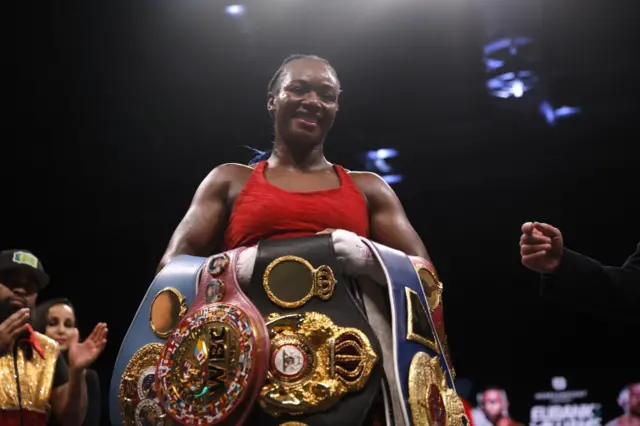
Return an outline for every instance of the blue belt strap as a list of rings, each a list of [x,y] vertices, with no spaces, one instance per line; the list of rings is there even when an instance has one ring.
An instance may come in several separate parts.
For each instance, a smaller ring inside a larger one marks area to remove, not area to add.
[[[403,400],[403,414],[405,425],[422,426],[413,424],[409,406],[408,374],[413,357],[419,352],[425,352],[431,357],[437,357],[446,375],[447,383],[450,388],[455,389],[450,369],[445,358],[442,345],[438,338],[420,279],[410,259],[404,253],[368,240],[362,239],[372,250],[386,277],[392,313],[392,326],[394,350],[394,365],[396,369],[397,385]],[[406,287],[414,291],[418,296],[424,308],[438,352],[427,346],[412,340],[407,340],[407,322],[408,314],[406,292]]]
[[[151,343],[164,343],[165,339],[161,339],[153,333],[149,323],[151,305],[158,292],[167,287],[171,287],[179,291],[186,298],[189,308],[195,299],[200,269],[205,262],[207,258],[182,255],[175,258],[156,276],[146,293],[125,336],[116,361],[111,381],[109,400],[110,419],[113,426],[121,426],[122,422],[118,398],[120,383],[127,365],[136,352],[145,345]]]

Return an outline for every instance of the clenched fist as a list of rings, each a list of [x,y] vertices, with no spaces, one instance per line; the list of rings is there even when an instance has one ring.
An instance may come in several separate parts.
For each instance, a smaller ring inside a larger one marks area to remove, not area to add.
[[[563,250],[563,242],[562,233],[556,228],[548,224],[535,222],[528,222],[523,224],[521,228],[522,232],[520,240],[520,251],[522,264],[526,267],[536,272],[546,274],[552,273],[560,266]]]

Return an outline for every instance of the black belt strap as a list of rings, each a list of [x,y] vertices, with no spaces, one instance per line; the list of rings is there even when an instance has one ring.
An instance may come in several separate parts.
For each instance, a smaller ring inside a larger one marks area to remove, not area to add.
[[[285,416],[275,418],[256,407],[246,424],[271,426],[280,425],[289,421],[296,421],[309,426],[334,426],[338,424],[362,425],[381,390],[383,358],[379,342],[360,305],[351,292],[351,285],[343,273],[334,251],[331,236],[326,234],[316,236],[282,240],[264,241],[258,245],[258,250],[250,286],[245,292],[264,316],[274,313],[285,315],[297,313],[316,312],[328,316],[336,326],[357,328],[367,336],[378,359],[365,388],[359,392],[345,395],[339,403],[325,412],[307,415]],[[302,307],[291,309],[281,307],[269,299],[263,286],[263,277],[266,269],[274,260],[284,256],[296,256],[304,259],[315,268],[325,265],[331,268],[337,281],[332,295],[327,301],[313,296]]]

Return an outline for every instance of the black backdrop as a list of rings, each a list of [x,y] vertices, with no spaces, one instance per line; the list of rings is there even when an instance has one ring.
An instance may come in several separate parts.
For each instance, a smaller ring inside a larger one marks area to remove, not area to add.
[[[631,2],[575,1],[541,3],[540,33],[546,90],[554,101],[581,106],[583,113],[549,127],[526,98],[496,102],[485,95],[479,2],[357,1],[353,2],[267,1],[248,5],[246,19],[240,21],[223,14],[224,1],[111,1],[20,4],[14,17],[11,66],[17,72],[4,83],[16,93],[6,110],[2,156],[3,197],[0,247],[31,249],[42,259],[53,281],[41,298],[65,294],[76,303],[81,332],[87,334],[96,321],[109,322],[109,345],[97,364],[106,393],[117,350],[171,234],[187,207],[197,185],[213,166],[226,162],[246,162],[252,155],[243,145],[268,149],[271,133],[265,107],[266,84],[284,57],[298,51],[326,56],[338,70],[344,90],[338,123],[326,142],[329,159],[351,168],[363,168],[358,155],[368,148],[395,147],[401,151],[395,165],[406,177],[396,188],[409,216],[425,242],[445,284],[445,318],[457,371],[479,387],[492,382],[508,388],[515,417],[526,420],[533,391],[547,388],[551,375],[561,374],[604,395],[606,418],[618,413],[613,399],[626,379],[637,372],[637,352],[632,346],[632,325],[602,320],[568,306],[544,305],[537,295],[537,277],[519,265],[518,243],[520,223],[529,220],[547,221],[563,229],[567,245],[606,263],[619,264],[633,251],[640,235],[638,196],[637,46],[629,36],[639,17]]]

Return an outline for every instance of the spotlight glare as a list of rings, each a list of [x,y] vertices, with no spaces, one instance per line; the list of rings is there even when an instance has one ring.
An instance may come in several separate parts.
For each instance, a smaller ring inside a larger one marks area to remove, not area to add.
[[[244,6],[240,4],[236,4],[228,6],[227,6],[225,10],[227,14],[231,15],[232,16],[238,16],[244,14],[245,10],[246,10]]]

